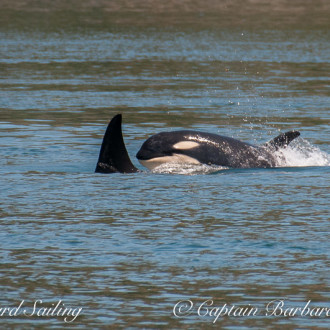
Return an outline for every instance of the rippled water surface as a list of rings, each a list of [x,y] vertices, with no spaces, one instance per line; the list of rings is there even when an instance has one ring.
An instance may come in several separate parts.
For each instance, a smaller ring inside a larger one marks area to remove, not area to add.
[[[239,11],[234,15],[230,6],[200,11],[196,1],[190,11],[181,3],[182,17],[172,11],[176,2],[151,10],[148,1],[140,11],[133,6],[127,13],[115,0],[112,7],[101,1],[77,9],[69,2],[54,1],[48,9],[38,2],[18,1],[17,7],[4,0],[0,28],[0,224],[1,324],[8,328],[63,328],[69,323],[71,328],[162,328],[166,329],[235,328],[329,328],[327,312],[311,317],[307,309],[326,307],[330,311],[329,276],[329,168],[330,40],[327,5],[320,0],[320,10],[303,1],[298,12],[290,5],[282,7],[269,11],[256,0],[247,11]],[[195,129],[233,137],[254,144],[262,144],[284,131],[299,130],[302,135],[281,153],[282,167],[270,169],[244,169],[164,168],[154,172],[104,175],[94,173],[102,138],[109,119],[117,113],[123,113],[123,134],[128,151],[136,167],[143,169],[134,156],[146,138],[160,131],[179,129]],[[225,313],[232,306],[257,309],[256,315],[242,316]],[[295,316],[284,315],[284,308],[301,308]],[[65,307],[80,311],[73,321]],[[260,15],[264,9],[269,20]]]

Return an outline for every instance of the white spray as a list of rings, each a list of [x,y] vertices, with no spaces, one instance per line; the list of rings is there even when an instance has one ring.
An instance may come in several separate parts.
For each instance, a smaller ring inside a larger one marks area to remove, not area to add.
[[[281,149],[275,153],[278,163],[280,167],[296,167],[319,166],[330,166],[330,155],[322,151],[317,147],[302,138],[298,138],[290,143],[290,144],[286,149]]]

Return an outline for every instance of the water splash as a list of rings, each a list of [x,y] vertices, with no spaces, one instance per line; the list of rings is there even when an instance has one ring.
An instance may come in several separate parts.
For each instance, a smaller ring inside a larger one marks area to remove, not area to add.
[[[317,147],[302,138],[298,138],[291,143],[286,149],[282,149],[276,152],[277,162],[278,160],[279,167],[296,167],[319,166],[330,166],[330,155],[322,151]]]
[[[198,164],[199,165],[193,164],[166,163],[157,167],[152,170],[153,173],[162,174],[173,174],[188,175],[192,175],[209,174],[226,169],[228,169],[228,167],[218,166],[214,165]]]

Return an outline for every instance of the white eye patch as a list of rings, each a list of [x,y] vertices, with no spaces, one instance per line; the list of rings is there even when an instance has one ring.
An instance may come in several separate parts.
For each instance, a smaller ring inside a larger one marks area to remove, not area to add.
[[[199,143],[191,141],[181,141],[173,145],[173,148],[179,150],[186,150],[194,148],[200,145],[199,144]]]

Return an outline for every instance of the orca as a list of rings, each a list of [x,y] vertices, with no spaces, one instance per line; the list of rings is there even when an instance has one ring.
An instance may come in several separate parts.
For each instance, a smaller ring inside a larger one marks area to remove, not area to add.
[[[198,164],[215,165],[232,168],[268,168],[278,166],[274,153],[281,148],[286,148],[290,142],[299,136],[301,132],[295,131],[291,131],[281,134],[270,141],[260,146],[256,146],[236,139],[211,133],[189,130],[178,130],[180,131],[162,132],[149,137],[142,145],[136,156],[141,164],[151,170],[163,164],[173,163],[178,164]],[[101,147],[100,153],[95,172],[100,173],[112,173],[116,172],[125,173],[132,173],[141,172],[132,163],[127,152],[122,135],[122,116],[118,113],[110,122],[105,133]]]

